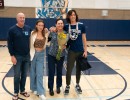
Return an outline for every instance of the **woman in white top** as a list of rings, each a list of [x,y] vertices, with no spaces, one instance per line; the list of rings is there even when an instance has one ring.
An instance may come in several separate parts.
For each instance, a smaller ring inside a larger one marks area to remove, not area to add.
[[[30,44],[31,46],[30,52],[31,56],[31,61],[30,76],[30,88],[34,93],[35,94],[39,95],[40,99],[42,100],[46,99],[44,95],[43,80],[44,60],[44,50],[46,46],[47,36],[46,38],[47,34],[47,28],[46,30],[45,25],[43,21],[44,20],[37,20],[36,25],[34,31],[32,31],[31,36],[31,40],[30,38],[31,42]]]

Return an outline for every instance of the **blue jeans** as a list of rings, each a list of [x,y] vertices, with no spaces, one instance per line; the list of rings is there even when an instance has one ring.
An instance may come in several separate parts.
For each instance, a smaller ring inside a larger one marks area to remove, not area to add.
[[[43,78],[44,64],[44,51],[40,51],[40,52],[35,51],[35,54],[33,59],[31,63],[30,74],[30,89],[33,91],[38,91],[36,92],[40,95],[44,94],[43,82]]]
[[[14,93],[18,93],[17,94],[19,93],[19,89],[20,87],[20,92],[24,92],[25,90],[25,86],[27,74],[30,64],[30,55],[23,56],[17,55],[15,55],[15,56],[17,60],[17,61],[16,65],[13,65],[14,71]]]
[[[58,88],[62,86],[62,71],[64,59],[64,57],[60,57],[62,58],[58,61],[57,62],[56,57],[54,57],[48,54],[48,88],[51,90],[53,90],[54,78],[55,72],[55,68],[57,73],[55,74],[57,75],[56,82],[56,87]]]

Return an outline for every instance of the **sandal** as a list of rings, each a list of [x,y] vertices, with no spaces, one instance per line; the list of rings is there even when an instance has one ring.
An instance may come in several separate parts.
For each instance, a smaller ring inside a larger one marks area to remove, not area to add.
[[[25,97],[29,97],[30,95],[26,92],[21,92],[20,94],[24,96]]]
[[[16,95],[13,95],[12,100],[18,100],[19,96],[18,98],[18,94],[14,94]]]

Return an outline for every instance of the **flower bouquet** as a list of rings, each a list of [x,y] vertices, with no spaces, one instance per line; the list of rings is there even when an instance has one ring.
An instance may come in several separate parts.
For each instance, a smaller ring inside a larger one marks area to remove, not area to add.
[[[58,46],[58,51],[56,57],[57,60],[60,60],[61,54],[63,50],[63,46],[67,43],[68,38],[68,34],[64,33],[64,30],[63,32],[58,34],[57,36]]]

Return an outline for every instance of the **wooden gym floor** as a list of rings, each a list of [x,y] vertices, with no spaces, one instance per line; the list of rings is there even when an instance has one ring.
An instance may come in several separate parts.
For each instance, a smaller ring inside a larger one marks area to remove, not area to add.
[[[53,88],[55,93],[54,96],[49,96],[49,91],[47,85],[47,61],[45,61],[44,79],[43,84],[44,82],[45,94],[48,100],[130,100],[130,41],[88,41],[88,60],[92,67],[89,71],[86,71],[82,72],[82,74],[80,84],[83,91],[83,93],[81,94],[77,94],[75,90],[75,67],[72,74],[72,76],[70,90],[70,94],[68,95],[64,95],[63,92],[65,88],[66,84],[65,85],[66,62],[65,62],[63,70],[63,84],[61,88],[61,93],[59,94],[58,95],[55,91],[56,89],[57,88]],[[12,99],[13,89],[13,76],[12,63],[11,63],[9,54],[7,48],[6,44],[7,45],[6,41],[0,41],[0,100],[10,100]],[[31,96],[28,98],[24,98],[24,97],[20,95],[20,99],[21,98],[28,100],[39,100],[39,98],[30,92],[30,85],[29,74],[27,78],[26,88],[27,92],[29,92]]]

